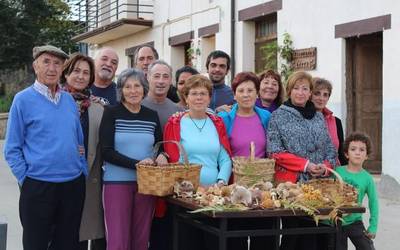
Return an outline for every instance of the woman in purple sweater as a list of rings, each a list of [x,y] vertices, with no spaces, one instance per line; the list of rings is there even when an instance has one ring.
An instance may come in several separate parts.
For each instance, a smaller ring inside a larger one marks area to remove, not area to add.
[[[234,97],[237,103],[233,105],[230,113],[223,111],[217,114],[222,117],[228,134],[233,156],[241,156],[250,157],[250,142],[254,141],[256,150],[256,157],[261,158],[266,158],[267,128],[270,116],[270,112],[256,106],[255,104],[259,90],[260,84],[258,77],[253,72],[241,72],[236,75],[232,83],[232,89],[234,93]],[[265,228],[265,225],[271,223],[269,219],[257,220],[250,219],[244,223],[236,222],[232,227],[237,227],[243,230],[248,229],[248,230],[261,228]],[[274,244],[274,239],[271,237],[251,237],[251,250],[266,249]],[[232,250],[237,249],[247,249],[247,238],[241,239],[233,239],[228,241],[228,248]]]

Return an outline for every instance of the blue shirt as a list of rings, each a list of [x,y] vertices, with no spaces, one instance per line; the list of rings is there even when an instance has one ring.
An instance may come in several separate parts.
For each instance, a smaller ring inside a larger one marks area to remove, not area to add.
[[[65,182],[75,179],[83,173],[87,176],[87,164],[84,156],[80,155],[78,150],[79,146],[83,146],[83,136],[79,118],[79,114],[75,103],[71,95],[62,90],[59,102],[56,104],[50,101],[31,86],[16,95],[10,110],[4,151],[5,158],[18,181],[21,185],[27,176],[34,179],[51,182]]]
[[[181,143],[188,155],[189,161],[191,163],[201,164],[202,166],[200,174],[200,183],[203,185],[208,185],[215,184],[220,179],[224,180],[227,184],[231,173],[231,161],[229,155],[219,141],[219,137],[216,129],[212,121],[208,118],[199,120],[195,119],[192,120],[186,116],[181,119]],[[205,126],[201,129],[201,133],[194,123],[200,127]],[[179,162],[183,162],[182,157]]]

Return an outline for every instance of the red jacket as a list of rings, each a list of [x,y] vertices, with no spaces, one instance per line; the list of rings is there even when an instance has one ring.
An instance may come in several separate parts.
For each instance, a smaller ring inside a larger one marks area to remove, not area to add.
[[[166,124],[164,128],[164,140],[172,140],[180,142],[180,122],[185,113],[180,114],[182,115],[176,116],[171,116]],[[229,155],[232,156],[228,135],[227,135],[225,126],[221,117],[206,113],[213,123],[216,128],[219,138],[220,142]],[[166,143],[164,146],[164,150],[169,156],[169,162],[172,163],[179,161],[179,151],[178,147],[174,144],[170,143]]]
[[[164,141],[171,140],[180,142],[180,122],[182,118],[186,113],[181,114],[176,116],[171,116],[168,120],[164,128]],[[214,125],[217,131],[219,137],[219,141],[230,156],[232,156],[229,140],[223,120],[218,116],[207,113],[208,117],[210,118]],[[164,150],[169,156],[169,162],[171,163],[178,162],[180,157],[178,146],[172,143],[164,143]],[[164,199],[157,199],[155,213],[155,217],[164,217],[166,210],[166,205]]]
[[[299,173],[303,172],[308,164],[308,160],[294,154],[286,152],[277,153],[271,154],[271,158],[275,159],[275,182],[278,183],[289,181],[296,184],[298,177]],[[325,160],[324,163],[327,167],[333,169],[329,161]],[[330,172],[327,171],[324,176],[329,176]]]

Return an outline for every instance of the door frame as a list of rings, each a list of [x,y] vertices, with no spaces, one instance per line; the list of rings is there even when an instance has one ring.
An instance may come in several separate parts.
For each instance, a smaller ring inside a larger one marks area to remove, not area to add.
[[[345,66],[346,72],[345,77],[346,83],[345,88],[346,104],[347,102],[346,113],[347,111],[346,120],[346,135],[348,135],[352,132],[356,130],[357,118],[357,113],[356,109],[359,104],[359,100],[357,98],[355,76],[356,72],[355,55],[355,49],[358,37],[349,37],[344,41],[346,41],[345,52],[345,61],[346,65]],[[381,156],[381,163],[378,169],[367,169],[371,172],[375,174],[381,174],[383,169],[382,164],[382,155],[383,148],[381,144],[379,155]],[[381,121],[383,122],[383,103],[381,112],[380,110]],[[381,39],[383,39],[383,32],[379,32],[381,36]],[[381,80],[382,84],[381,88],[383,89],[383,76]],[[381,43],[381,49],[383,49],[383,40]],[[380,143],[382,143],[382,133],[381,133]],[[378,35],[377,32],[370,35]],[[383,75],[383,64],[381,70]],[[383,95],[382,98],[383,101]]]

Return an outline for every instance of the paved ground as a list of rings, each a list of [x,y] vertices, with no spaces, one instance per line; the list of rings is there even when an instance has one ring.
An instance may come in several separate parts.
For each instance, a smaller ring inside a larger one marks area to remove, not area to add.
[[[3,142],[5,141],[0,141],[0,202],[0,219],[5,218],[8,224],[7,250],[23,250],[21,241],[22,237],[22,228],[19,220],[18,207],[19,193],[19,189],[17,183],[15,179],[11,173],[7,164],[5,163],[3,153]]]
[[[0,141],[0,211],[0,221],[5,218],[8,224],[8,229],[7,250],[22,250],[21,237],[22,230],[18,215],[18,208],[19,190],[16,182],[4,160],[2,147],[4,141]],[[400,203],[399,194],[396,192],[388,198],[382,198],[389,196],[386,194],[390,193],[391,188],[385,185],[385,186],[382,190],[385,192],[380,194],[380,214],[379,229],[377,237],[375,241],[375,246],[377,250],[396,250],[400,249],[399,233],[400,231]],[[377,178],[378,188],[380,184],[380,178]],[[353,250],[351,243],[349,243],[349,249]],[[367,216],[364,216],[366,224],[367,222]]]

